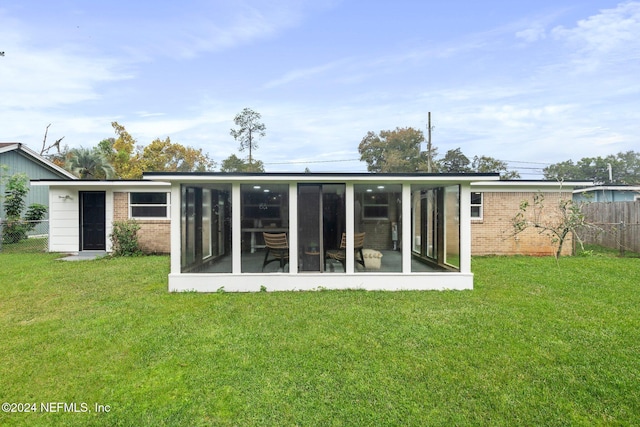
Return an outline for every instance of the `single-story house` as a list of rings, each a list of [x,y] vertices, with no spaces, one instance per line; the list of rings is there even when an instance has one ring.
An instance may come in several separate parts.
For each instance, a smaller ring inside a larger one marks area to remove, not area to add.
[[[50,186],[51,224],[49,250],[59,252],[76,252],[86,250],[112,250],[109,238],[113,221],[134,219],[142,226],[139,235],[143,251],[171,254],[170,290],[215,291],[219,289],[246,291],[266,289],[359,288],[372,289],[465,289],[473,287],[469,255],[503,254],[552,255],[555,250],[549,238],[532,229],[511,237],[511,219],[518,213],[521,202],[541,193],[545,196],[545,206],[552,207],[561,199],[571,199],[573,188],[591,184],[586,182],[524,181],[500,181],[496,174],[302,174],[280,173],[241,174],[217,173],[146,173],[142,181],[36,181],[32,184]],[[283,248],[268,248],[268,240],[284,233]],[[572,254],[572,244],[567,244],[562,254]],[[358,236],[363,236],[364,242],[359,248]]]
[[[528,216],[533,215],[533,202],[535,194],[541,194],[544,198],[544,214],[550,216],[558,214],[557,206],[561,200],[572,200],[574,188],[592,184],[590,182],[576,181],[563,182],[536,180],[508,180],[510,181],[476,182],[471,183],[471,227],[472,241],[471,254],[476,255],[553,255],[555,251],[555,246],[547,235],[543,234],[537,229],[530,228],[514,236],[514,229],[511,221],[519,211],[521,202],[528,201],[530,205],[528,209]],[[562,255],[573,255],[573,243],[571,235],[563,247]]]
[[[0,143],[0,175],[10,176],[20,172],[26,174],[29,179],[54,180],[77,180],[78,178],[69,172],[51,162],[30,149],[25,144],[14,142]],[[26,206],[36,203],[47,206],[49,206],[49,202],[48,189],[44,186],[35,187],[31,186],[30,190],[25,199]],[[0,218],[3,218],[5,213],[2,204],[2,197],[0,197]],[[5,189],[4,183],[0,181],[0,195],[4,195]]]
[[[575,201],[580,202],[624,202],[631,201],[631,202],[640,200],[640,186],[618,185],[601,185],[597,186],[590,186],[573,190],[573,197]]]
[[[141,227],[138,233],[140,245],[145,252],[154,253],[170,253],[170,211],[171,203],[170,184],[161,182],[134,180],[116,180],[108,181],[86,180],[67,181],[57,180],[32,180],[31,185],[35,187],[44,186],[49,187],[48,203],[50,207],[50,216],[49,251],[71,253],[86,251],[112,251],[110,237],[113,227],[113,222],[134,219]]]

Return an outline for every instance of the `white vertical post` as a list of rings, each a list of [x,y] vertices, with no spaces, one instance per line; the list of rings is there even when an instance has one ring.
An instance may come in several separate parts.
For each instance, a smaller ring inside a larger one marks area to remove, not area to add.
[[[470,201],[471,197],[470,186],[469,182],[460,185],[459,199],[460,213],[459,217],[460,219],[460,237],[459,241],[460,247],[460,271],[463,273],[471,273],[471,245],[472,241],[471,230]]]
[[[346,226],[346,260],[345,269],[347,274],[353,274],[355,265],[354,260],[354,234],[355,230],[354,219],[354,213],[355,209],[354,204],[354,187],[353,183],[346,183],[345,196],[345,213],[346,217],[345,220]]]
[[[402,185],[402,242],[401,240],[402,248],[402,270],[403,274],[407,274],[411,273],[412,249],[412,237],[411,233],[412,227],[412,211],[411,188],[411,184],[405,181]]]
[[[232,212],[232,274],[241,274],[241,244],[242,240],[241,221],[241,204],[240,183],[236,182],[232,182],[232,200],[231,204]]]
[[[171,274],[179,274],[181,271],[181,256],[182,252],[181,243],[181,237],[182,217],[180,212],[182,203],[181,198],[181,184],[173,182],[171,186],[170,205],[170,216],[171,220],[170,225],[170,245],[171,249],[170,260],[171,266],[170,268]]]
[[[289,274],[298,274],[298,205],[297,190],[297,184],[295,181],[289,183],[289,216],[288,220],[289,226],[288,240],[289,246]]]

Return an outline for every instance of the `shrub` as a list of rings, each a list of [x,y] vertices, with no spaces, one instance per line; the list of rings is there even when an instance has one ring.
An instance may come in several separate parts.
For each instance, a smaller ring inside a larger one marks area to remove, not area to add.
[[[47,207],[41,204],[33,204],[29,206],[23,220],[21,214],[25,207],[25,199],[29,191],[28,182],[28,177],[24,174],[15,174],[8,179],[4,196],[4,209],[6,216],[6,221],[2,230],[2,239],[4,243],[17,243],[27,238],[27,233],[35,228],[35,226],[43,220],[47,211]]]
[[[137,233],[140,227],[135,221],[114,221],[113,226],[113,230],[110,236],[112,244],[114,256],[135,256],[143,254],[139,246]]]

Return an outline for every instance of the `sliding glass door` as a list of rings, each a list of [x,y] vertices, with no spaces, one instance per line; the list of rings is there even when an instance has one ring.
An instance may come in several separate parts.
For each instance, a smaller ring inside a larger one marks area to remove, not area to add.
[[[325,259],[328,251],[339,251],[342,240],[342,235],[345,231],[345,184],[314,184],[298,184],[298,245],[299,249],[298,268],[300,272],[316,272],[333,271],[340,272],[344,271],[343,264]]]
[[[412,264],[412,272],[424,271],[424,267],[449,270],[458,270],[460,266],[460,191],[459,185],[431,187],[413,185],[412,190],[412,251],[414,260],[419,261]]]

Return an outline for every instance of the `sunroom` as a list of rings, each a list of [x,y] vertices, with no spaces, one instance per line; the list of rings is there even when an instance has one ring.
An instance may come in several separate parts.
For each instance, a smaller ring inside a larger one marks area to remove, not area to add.
[[[470,217],[470,182],[499,180],[496,174],[399,174],[269,173],[251,174],[146,172],[143,178],[171,183],[171,209],[171,267],[169,278],[169,291],[265,291],[339,289],[395,290],[472,289]]]

